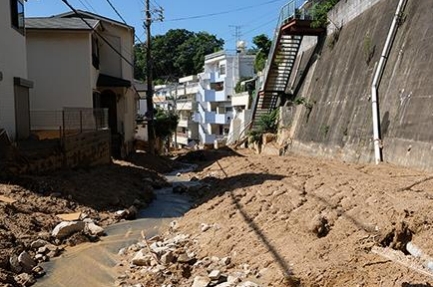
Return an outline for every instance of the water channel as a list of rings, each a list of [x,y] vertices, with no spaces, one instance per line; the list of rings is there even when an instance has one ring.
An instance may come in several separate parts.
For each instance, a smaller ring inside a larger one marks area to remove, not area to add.
[[[105,229],[107,236],[101,237],[100,241],[96,243],[86,243],[70,248],[59,257],[53,259],[49,262],[42,264],[47,274],[37,282],[34,286],[41,287],[81,287],[114,286],[117,274],[115,274],[113,267],[117,264],[118,252],[121,248],[127,247],[136,242],[141,238],[141,231],[145,233],[146,237],[150,237],[159,233],[161,228],[168,225],[173,219],[181,216],[190,209],[192,204],[190,199],[186,195],[174,194],[171,187],[154,191],[156,192],[156,199],[145,209],[139,211],[139,219],[118,223],[110,226]],[[185,179],[175,176],[179,172],[184,172],[194,168],[189,166],[188,169],[178,171],[165,175],[168,181],[175,185],[180,183],[185,184],[198,184],[195,182],[190,182]]]

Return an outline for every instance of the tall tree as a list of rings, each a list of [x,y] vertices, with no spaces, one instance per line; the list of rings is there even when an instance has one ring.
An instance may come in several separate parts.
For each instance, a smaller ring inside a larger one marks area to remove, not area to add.
[[[253,39],[253,43],[255,46],[253,50],[257,51],[256,52],[256,57],[254,65],[255,70],[257,71],[261,71],[264,69],[268,55],[269,54],[272,43],[268,36],[264,34],[256,35]]]
[[[200,32],[196,33],[183,29],[172,29],[165,34],[152,37],[152,54],[154,78],[156,81],[168,79],[175,80],[180,77],[198,73],[201,72],[204,64],[204,56],[223,48],[224,41],[206,32]],[[137,79],[145,79],[146,64],[144,60],[146,51],[141,44],[137,44],[134,49],[135,55],[135,75]]]

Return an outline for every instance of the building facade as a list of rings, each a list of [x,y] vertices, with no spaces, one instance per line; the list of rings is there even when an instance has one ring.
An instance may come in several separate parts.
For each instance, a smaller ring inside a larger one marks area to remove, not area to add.
[[[0,131],[6,131],[11,140],[24,139],[30,135],[29,94],[29,89],[33,87],[33,82],[28,80],[25,33],[24,10],[24,0],[0,1],[0,34],[3,40],[0,43]]]
[[[231,54],[221,51],[205,56],[204,72],[199,75],[199,81],[197,97],[197,111],[194,116],[194,120],[198,123],[200,145],[206,146],[218,144],[219,141],[226,141],[229,135],[230,127],[233,116],[232,97],[235,93],[235,87],[241,79],[250,78],[254,76],[254,55],[247,55],[243,53]]]
[[[78,16],[73,13],[66,13],[50,17],[26,19],[27,27],[27,54],[29,75],[35,78],[38,84],[32,92],[30,104],[33,115],[40,115],[49,111],[59,111],[69,109],[108,109],[108,122],[112,135],[113,155],[122,156],[132,150],[135,131],[136,109],[138,95],[133,86],[133,57],[134,29],[128,25],[88,12],[80,11]],[[47,117],[37,117],[46,122],[37,124],[51,126]]]

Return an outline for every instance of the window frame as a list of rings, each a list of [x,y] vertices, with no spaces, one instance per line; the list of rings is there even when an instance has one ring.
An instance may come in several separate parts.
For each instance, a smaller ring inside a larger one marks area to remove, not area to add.
[[[25,17],[24,4],[24,0],[10,0],[10,7],[11,23],[11,27],[18,32],[23,35],[25,34]]]

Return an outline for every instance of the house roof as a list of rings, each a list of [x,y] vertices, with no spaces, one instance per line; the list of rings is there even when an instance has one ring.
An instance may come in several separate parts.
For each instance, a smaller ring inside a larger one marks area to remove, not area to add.
[[[90,19],[86,19],[87,23],[93,28],[91,29],[81,18],[68,18],[46,17],[41,17],[37,18],[26,18],[25,23],[26,29],[38,29],[45,30],[43,29],[52,30],[91,30],[96,28],[99,24],[99,20]]]
[[[117,21],[103,16],[86,11],[80,10],[76,10],[81,17],[88,19],[93,19],[100,20],[108,22],[124,27],[128,29],[134,29],[134,27],[128,25],[122,22]],[[77,15],[75,12],[71,11],[53,16],[54,17],[60,18],[64,18],[77,17]]]

